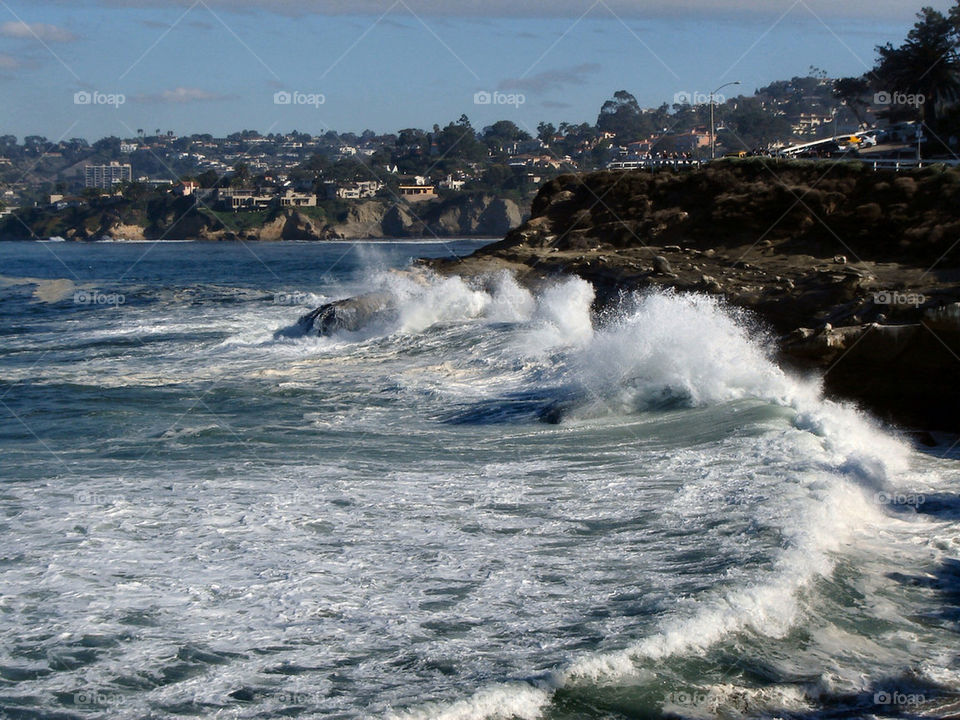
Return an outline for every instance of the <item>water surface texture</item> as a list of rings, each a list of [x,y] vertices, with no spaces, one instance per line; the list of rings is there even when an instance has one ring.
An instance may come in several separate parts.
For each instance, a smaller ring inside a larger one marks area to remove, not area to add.
[[[592,287],[577,279],[559,279],[533,294],[505,274],[477,282],[397,274],[413,257],[469,253],[478,243],[114,244],[0,243],[0,467],[1,477],[0,716],[12,718],[402,718],[909,717],[955,699],[959,687],[960,547],[957,453],[946,446],[922,452],[851,408],[823,399],[815,380],[790,377],[773,364],[763,330],[708,296],[661,294],[629,297],[600,319],[591,316]],[[387,290],[394,306],[361,330],[319,338],[295,332],[297,318],[322,302],[367,290]]]

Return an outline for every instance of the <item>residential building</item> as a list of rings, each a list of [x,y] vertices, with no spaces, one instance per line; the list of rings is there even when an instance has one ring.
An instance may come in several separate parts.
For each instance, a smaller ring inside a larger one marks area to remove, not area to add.
[[[220,188],[217,193],[217,203],[222,209],[235,210],[253,210],[269,208],[275,199],[275,195],[268,195],[252,189],[230,188]]]
[[[446,178],[436,183],[439,187],[455,191],[461,191],[465,183],[465,180],[459,179],[453,179],[452,175],[448,174]]]
[[[116,162],[112,162],[108,165],[89,165],[85,167],[85,178],[84,185],[88,188],[93,188],[110,189],[114,184],[122,182],[130,182],[132,179],[132,166],[127,163],[123,164]]]
[[[315,207],[317,204],[317,195],[310,193],[298,193],[291,189],[287,189],[283,195],[279,199],[280,207]]]
[[[328,181],[324,183],[327,197],[341,199],[361,199],[374,197],[383,187],[383,183],[378,181],[359,181],[355,182],[339,183],[332,181]]]
[[[413,185],[399,185],[399,195],[403,198],[410,202],[415,202],[432,199],[436,197],[435,187],[432,185],[424,185],[417,184]]]
[[[173,191],[174,194],[182,196],[189,196],[194,194],[199,188],[199,183],[192,181],[183,181],[174,186]]]

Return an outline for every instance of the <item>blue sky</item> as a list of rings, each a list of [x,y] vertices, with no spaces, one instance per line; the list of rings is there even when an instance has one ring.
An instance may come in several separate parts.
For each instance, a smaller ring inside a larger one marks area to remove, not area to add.
[[[352,0],[192,0],[161,2],[157,0],[0,0],[0,133],[39,134],[53,140],[72,137],[134,136],[136,129],[223,134],[246,128],[265,132],[385,131],[447,123],[466,112],[476,128],[504,118],[532,130],[539,121],[594,122],[601,104],[620,88],[633,92],[644,107],[671,101],[677,92],[706,93],[727,81],[740,80],[746,93],[771,81],[806,74],[812,64],[835,76],[860,74],[873,62],[875,44],[902,41],[920,7],[909,0],[851,0],[845,3],[823,0],[553,0]],[[512,93],[514,104],[474,104],[478,91]],[[300,92],[299,103],[275,104],[277,91]],[[75,104],[76,92],[96,93],[89,104]],[[946,10],[949,0],[928,0],[927,4]],[[123,96],[122,105],[107,96]]]

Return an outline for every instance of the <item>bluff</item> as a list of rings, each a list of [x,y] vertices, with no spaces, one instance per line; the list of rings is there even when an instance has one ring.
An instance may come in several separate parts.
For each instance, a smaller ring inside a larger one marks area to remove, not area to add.
[[[530,283],[561,274],[577,274],[596,286],[598,311],[625,292],[657,287],[716,294],[732,305],[748,309],[764,328],[779,337],[778,358],[792,369],[822,374],[827,393],[853,400],[886,420],[914,427],[960,431],[960,212],[960,172],[940,166],[907,172],[877,172],[857,162],[816,163],[753,159],[717,162],[693,172],[610,171],[561,176],[543,186],[532,203],[530,219],[497,241],[460,260],[426,262],[441,273],[477,274],[508,267]]]
[[[335,216],[328,215],[322,208],[283,209],[255,212],[217,212],[189,197],[158,196],[146,202],[119,197],[93,198],[87,204],[56,210],[49,208],[31,208],[0,221],[0,239],[23,239],[59,236],[69,240],[123,239],[129,240],[178,239],[207,240],[244,240],[255,241],[438,237],[501,237],[522,222],[521,213],[515,201],[486,194],[465,194],[446,198],[410,204],[375,199],[350,203]]]

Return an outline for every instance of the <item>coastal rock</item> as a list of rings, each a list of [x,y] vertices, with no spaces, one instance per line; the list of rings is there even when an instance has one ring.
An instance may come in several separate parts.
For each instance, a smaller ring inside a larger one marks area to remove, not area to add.
[[[953,208],[960,205],[960,170],[926,169],[898,174],[846,162],[825,167],[816,163],[752,159],[714,162],[697,172],[608,171],[559,177],[545,184],[531,205],[531,218],[500,240],[457,262],[431,261],[436,271],[468,275],[510,265],[524,283],[535,284],[558,273],[577,274],[594,285],[598,313],[630,291],[656,286],[721,295],[726,304],[746,310],[766,328],[781,335],[779,358],[785,366],[824,373],[824,386],[832,396],[854,400],[886,419],[931,429],[960,430],[960,360],[960,246],[955,243],[960,227]],[[651,274],[641,271],[652,251],[656,257]],[[677,259],[677,247],[697,264]],[[811,211],[830,221],[826,225],[811,218]],[[809,209],[794,202],[799,194]]]
[[[476,227],[477,233],[482,235],[501,236],[520,225],[522,218],[519,208],[513,200],[497,198],[491,201],[479,216]]]
[[[342,222],[335,224],[332,229],[333,238],[346,239],[377,238],[383,237],[384,233],[382,224],[385,218],[385,205],[378,201],[367,201],[351,206]]]
[[[924,313],[923,324],[933,330],[941,332],[949,332],[960,333],[960,302],[956,302],[945,306],[927,309]]]
[[[416,227],[422,226],[407,209],[399,204],[395,204],[385,213],[380,224],[379,236],[385,234],[392,237],[407,237],[414,233]]]
[[[369,293],[355,297],[336,301],[322,305],[299,319],[297,324],[304,333],[323,335],[342,330],[357,331],[369,323],[373,318],[389,309],[392,302],[392,296],[388,293]]]
[[[653,262],[653,272],[660,275],[673,275],[673,270],[671,265],[665,257],[659,255],[654,257]]]

